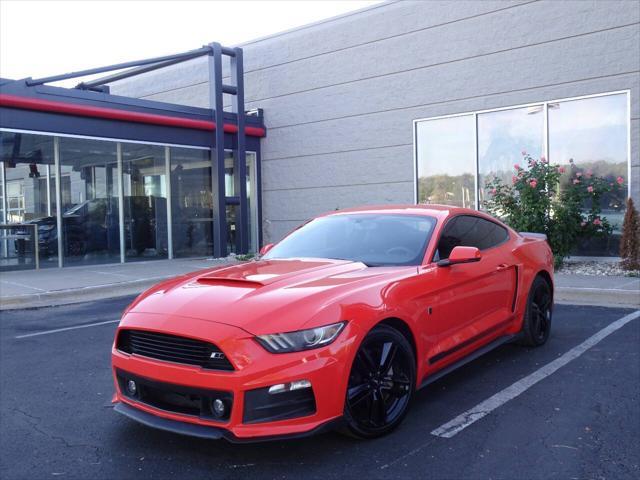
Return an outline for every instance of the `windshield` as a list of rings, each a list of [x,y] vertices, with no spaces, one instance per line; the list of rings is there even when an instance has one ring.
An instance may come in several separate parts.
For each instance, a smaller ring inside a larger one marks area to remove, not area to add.
[[[271,249],[263,258],[268,259],[307,258],[325,258],[358,261],[370,266],[405,266],[421,264],[426,246],[431,236],[436,220],[432,217],[417,215],[371,214],[339,214],[315,219],[292,233]]]

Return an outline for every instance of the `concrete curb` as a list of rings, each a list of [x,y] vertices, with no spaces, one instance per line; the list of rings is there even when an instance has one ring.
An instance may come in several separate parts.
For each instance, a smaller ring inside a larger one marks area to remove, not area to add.
[[[34,294],[29,294],[12,297],[3,298],[0,307],[0,311],[34,308],[72,304],[138,294],[157,283],[163,280],[179,276],[175,274],[146,278],[144,279],[71,289],[63,289]]]
[[[615,306],[640,308],[640,292],[634,290],[612,289],[606,289],[582,287],[557,287],[555,290],[555,302],[560,303],[601,306]]]

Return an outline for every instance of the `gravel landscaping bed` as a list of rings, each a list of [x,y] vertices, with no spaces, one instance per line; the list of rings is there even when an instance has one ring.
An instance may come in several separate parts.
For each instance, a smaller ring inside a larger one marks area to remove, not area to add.
[[[618,263],[612,262],[584,261],[566,261],[555,273],[568,274],[576,274],[583,275],[600,276],[604,275],[609,276],[617,276],[640,277],[640,270],[623,270]]]

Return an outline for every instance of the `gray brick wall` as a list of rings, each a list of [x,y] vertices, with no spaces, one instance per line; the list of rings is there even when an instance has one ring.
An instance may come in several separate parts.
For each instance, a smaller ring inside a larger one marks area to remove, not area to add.
[[[414,119],[627,89],[631,91],[631,133],[632,195],[640,202],[639,184],[640,178],[640,3],[636,1],[538,1],[471,1],[391,2],[349,15],[245,44],[245,77],[247,108],[263,107],[269,136],[263,142],[263,225],[266,241],[277,240],[300,222],[324,211],[355,205],[413,201],[412,123]],[[207,107],[207,76],[202,59],[113,86],[115,93]]]

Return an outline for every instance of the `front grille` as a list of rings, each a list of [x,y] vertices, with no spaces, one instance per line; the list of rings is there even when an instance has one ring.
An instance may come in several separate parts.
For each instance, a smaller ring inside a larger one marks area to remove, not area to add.
[[[160,382],[146,378],[137,376],[121,370],[116,370],[116,375],[121,393],[126,397],[165,411],[220,421],[225,421],[229,419],[233,403],[233,396],[231,392],[203,389]],[[212,407],[212,402],[217,399],[221,400],[225,406],[225,412],[221,415],[216,415]],[[133,394],[127,387],[128,381],[134,381],[136,385],[136,390]]]
[[[119,332],[116,348],[124,353],[139,355],[165,361],[198,366],[208,369],[230,371],[235,369],[221,350],[215,344],[189,338],[141,330],[130,330],[126,329]]]

